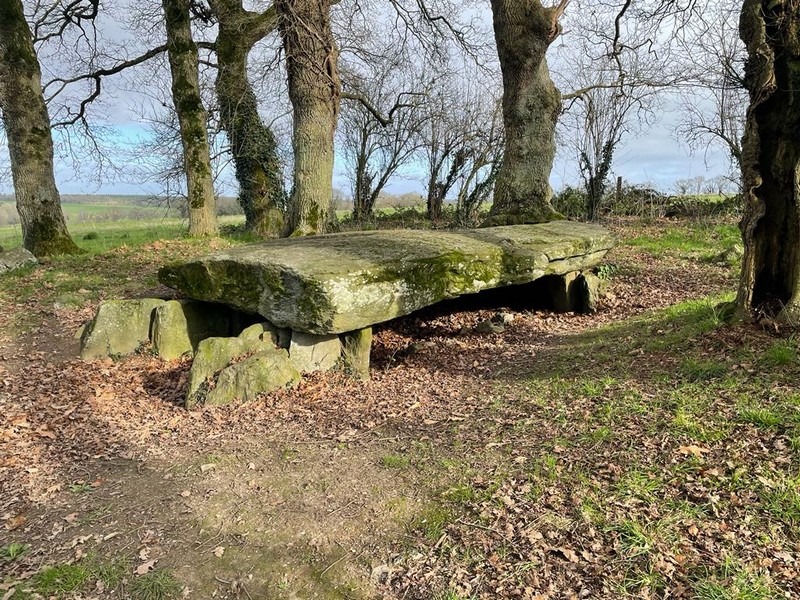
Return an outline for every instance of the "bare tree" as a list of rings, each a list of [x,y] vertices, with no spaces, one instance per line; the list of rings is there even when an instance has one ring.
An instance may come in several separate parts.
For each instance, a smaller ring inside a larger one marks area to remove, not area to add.
[[[360,68],[354,64],[342,67],[342,77],[348,83],[342,97],[348,101],[343,104],[338,133],[352,186],[354,221],[361,222],[372,218],[376,202],[392,176],[413,157],[420,144],[419,129],[425,116],[420,107],[426,96],[424,77],[415,76],[414,72],[417,68],[409,58],[386,47],[375,47],[371,53],[371,60]]]
[[[254,12],[243,9],[242,0],[208,0],[219,26],[215,45],[217,60],[216,92],[221,124],[227,134],[239,185],[239,201],[245,213],[247,227],[261,236],[278,236],[283,228],[282,206],[286,203],[281,162],[274,133],[262,120],[258,111],[258,102],[249,79],[247,65],[248,57],[255,44],[277,29],[278,21],[274,5],[261,12]]]
[[[189,233],[196,236],[211,235],[218,231],[208,138],[206,131],[207,116],[200,93],[198,70],[198,49],[192,37],[189,4],[189,0],[162,0],[167,36],[167,48],[172,76],[172,99],[179,122],[183,152],[189,210]]]
[[[545,56],[548,48],[560,33],[559,21],[570,0],[561,0],[554,6],[544,6],[540,0],[491,0],[495,37],[503,78],[503,109],[505,132],[505,150],[495,186],[494,201],[487,224],[492,225],[547,221],[557,216],[550,203],[552,195],[549,179],[555,153],[555,125],[561,110],[561,97],[550,76]]]
[[[714,146],[720,146],[728,152],[735,173],[734,180],[738,183],[741,170],[742,149],[741,142],[744,131],[745,111],[748,103],[744,80],[745,49],[738,35],[738,14],[736,7],[742,3],[738,0],[710,0],[707,4],[696,26],[679,38],[686,58],[687,69],[691,72],[691,84],[679,89],[681,100],[681,119],[676,131],[678,138],[694,150],[701,149],[706,153]]]
[[[54,177],[53,144],[49,117],[41,86],[41,70],[34,46],[31,32],[25,19],[21,0],[4,0],[0,5],[0,109],[7,138],[18,212],[22,227],[24,247],[37,256],[75,253],[79,251],[68,233]]]
[[[339,112],[341,85],[338,72],[338,48],[331,29],[330,0],[277,0],[276,5],[286,61],[290,98],[293,109],[293,133],[294,175],[284,235],[307,235],[324,233],[330,229],[334,216],[331,211],[334,152],[334,135]]]

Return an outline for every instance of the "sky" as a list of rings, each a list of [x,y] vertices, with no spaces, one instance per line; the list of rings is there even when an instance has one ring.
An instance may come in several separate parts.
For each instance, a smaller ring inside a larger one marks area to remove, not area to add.
[[[616,151],[612,168],[613,177],[622,176],[626,183],[648,185],[666,192],[673,192],[676,179],[687,179],[700,175],[710,178],[729,172],[728,154],[720,148],[711,147],[694,155],[674,135],[679,117],[666,102],[665,108],[645,130],[624,139]],[[122,175],[115,177],[96,176],[99,172],[92,163],[65,159],[56,159],[56,179],[62,194],[142,194],[146,195],[159,194],[161,190],[157,184],[143,180],[135,166],[134,161],[144,160],[141,156],[135,159],[123,158],[118,160]],[[120,87],[105,79],[103,102],[93,109],[108,123],[107,135],[110,140],[123,144],[152,138],[151,129],[139,119],[133,106],[148,101],[148,95],[142,94],[136,86]],[[575,185],[579,183],[576,157],[563,149],[558,153],[551,175],[551,185],[556,191],[568,184]],[[387,189],[390,193],[424,192],[420,170],[410,167],[403,176],[395,178]],[[346,192],[350,186],[343,161],[337,160],[333,185]],[[121,42],[131,35],[117,23],[104,24],[104,31]],[[0,193],[11,193],[12,189],[10,178],[0,176]],[[0,166],[7,165],[7,154],[4,142],[0,139]],[[235,188],[227,184],[217,191],[223,195],[235,194]],[[484,8],[481,16],[484,20],[488,14]],[[229,172],[223,179],[232,180]],[[56,133],[57,146],[61,140]]]

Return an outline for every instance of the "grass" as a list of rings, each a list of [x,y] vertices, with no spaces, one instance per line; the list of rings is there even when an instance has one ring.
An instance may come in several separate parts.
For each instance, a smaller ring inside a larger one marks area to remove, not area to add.
[[[640,235],[628,241],[631,246],[642,248],[657,257],[665,255],[683,257],[696,257],[707,260],[712,258],[723,250],[741,242],[741,235],[737,227],[732,224],[715,224],[706,226],[696,226],[691,228],[679,227],[668,227],[661,231]]]
[[[129,588],[130,595],[133,600],[168,600],[179,596],[183,588],[182,584],[178,581],[169,569],[160,568],[138,577],[133,580]]]
[[[93,573],[91,568],[86,564],[82,562],[73,564],[60,564],[55,566],[47,567],[35,575],[32,580],[32,586],[35,592],[44,596],[61,595],[78,591],[86,586],[91,580]]]
[[[6,561],[9,562],[16,560],[28,552],[31,548],[30,544],[15,542],[11,543],[0,547],[0,557]]]
[[[406,469],[410,464],[410,460],[407,456],[392,454],[382,455],[380,459],[380,464],[385,467],[393,469]]]

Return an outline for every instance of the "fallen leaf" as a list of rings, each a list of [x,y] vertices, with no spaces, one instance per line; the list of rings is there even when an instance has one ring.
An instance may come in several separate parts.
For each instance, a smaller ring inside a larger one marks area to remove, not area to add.
[[[154,567],[157,561],[154,559],[145,562],[141,564],[137,567],[135,571],[136,575],[144,575],[151,571]]]
[[[17,529],[26,523],[27,519],[21,515],[17,515],[19,516],[12,517],[7,520],[5,524],[6,529],[10,531]]]
[[[221,546],[218,546],[212,550],[212,552],[216,557],[221,558],[223,555],[225,551],[225,547]]]
[[[677,449],[679,453],[685,455],[691,455],[696,457],[701,458],[703,454],[710,452],[710,449],[706,448],[693,444],[685,446],[681,446]]]

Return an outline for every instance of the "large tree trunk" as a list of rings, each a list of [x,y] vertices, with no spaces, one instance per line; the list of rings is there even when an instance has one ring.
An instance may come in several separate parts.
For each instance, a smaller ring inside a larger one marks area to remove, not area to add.
[[[179,120],[181,138],[184,154],[184,167],[186,174],[189,211],[189,234],[195,236],[213,235],[218,232],[209,146],[206,127],[207,118],[200,94],[198,67],[199,61],[197,47],[192,37],[189,9],[189,0],[162,0],[165,17],[168,56],[171,70],[173,103]]]
[[[20,0],[1,0],[0,5],[0,109],[7,138],[17,207],[20,217],[24,247],[38,257],[80,252],[68,233],[54,176],[53,147],[49,117],[42,93],[40,67]]]
[[[549,180],[555,153],[555,126],[561,107],[560,94],[551,80],[545,57],[548,47],[558,33],[557,19],[560,9],[543,7],[540,0],[491,0],[495,35],[503,78],[503,112],[505,131],[505,151],[495,186],[494,201],[487,224],[494,225],[543,222],[561,217],[553,209],[550,202],[552,195]]]
[[[285,50],[289,92],[293,110],[294,181],[289,203],[288,218],[284,233],[288,235],[310,235],[327,232],[331,227],[335,216],[331,210],[334,155],[334,134],[338,115],[341,89],[337,66],[338,50],[331,31],[330,14],[330,0],[278,0],[276,4],[279,16],[279,26]]]
[[[742,148],[742,171],[745,205],[745,212],[741,224],[745,249],[737,301],[737,312],[740,317],[767,316],[786,322],[800,323],[800,177],[800,22],[800,9],[796,0],[777,2],[770,0],[744,0],[739,30],[748,50],[745,83],[750,96]]]
[[[217,16],[219,27],[216,45],[218,65],[218,74],[215,86],[220,109],[221,122],[230,142],[239,189],[239,201],[245,213],[247,228],[261,236],[278,236],[284,227],[281,206],[286,198],[276,142],[273,132],[262,121],[258,112],[257,100],[247,76],[247,56],[254,45],[277,27],[277,15],[273,6],[262,14],[243,10],[241,0],[212,0],[211,5]]]

